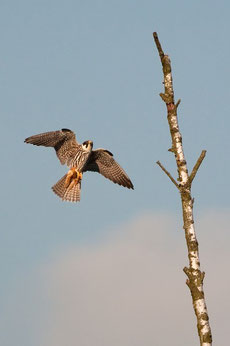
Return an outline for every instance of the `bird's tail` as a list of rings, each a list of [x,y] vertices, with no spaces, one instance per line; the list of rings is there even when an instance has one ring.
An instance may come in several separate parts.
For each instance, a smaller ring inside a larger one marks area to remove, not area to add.
[[[71,187],[71,184],[70,186],[66,188],[65,185],[67,174],[65,174],[52,188],[52,189],[56,195],[58,195],[63,201],[67,201],[76,202],[80,201],[81,185],[81,181],[80,181],[75,185]]]

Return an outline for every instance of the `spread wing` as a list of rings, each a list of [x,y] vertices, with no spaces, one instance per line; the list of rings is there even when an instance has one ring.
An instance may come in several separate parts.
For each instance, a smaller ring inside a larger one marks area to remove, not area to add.
[[[97,172],[101,174],[105,177],[116,183],[125,187],[133,189],[134,188],[132,183],[128,176],[125,172],[120,166],[114,159],[112,153],[104,149],[97,149],[97,150],[91,152],[90,158],[84,170],[85,171],[93,171]]]
[[[29,137],[25,139],[25,142],[28,143],[39,146],[52,147],[54,148],[59,159],[62,165],[66,163],[68,165],[70,164],[78,149],[79,145],[76,139],[75,133],[68,129],[62,129],[62,130],[43,133]]]

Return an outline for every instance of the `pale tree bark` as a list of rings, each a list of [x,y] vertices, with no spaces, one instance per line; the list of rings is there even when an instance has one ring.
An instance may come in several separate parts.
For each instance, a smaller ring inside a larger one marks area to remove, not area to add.
[[[175,156],[177,166],[178,176],[177,182],[158,160],[157,163],[170,179],[180,192],[182,205],[184,228],[188,252],[189,266],[183,269],[188,278],[186,282],[190,290],[192,298],[193,306],[197,319],[197,327],[200,340],[200,345],[204,346],[208,346],[212,345],[212,337],[208,314],[203,287],[203,282],[205,273],[200,271],[200,264],[198,246],[194,225],[193,210],[193,205],[194,201],[191,195],[191,185],[202,162],[207,151],[203,150],[194,167],[190,175],[189,174],[182,144],[182,136],[179,129],[177,114],[177,110],[180,100],[175,105],[171,68],[171,64],[169,56],[164,54],[156,32],[152,34],[161,60],[164,78],[164,93],[159,94],[165,103],[167,108],[167,116],[172,142],[172,147],[169,149]]]

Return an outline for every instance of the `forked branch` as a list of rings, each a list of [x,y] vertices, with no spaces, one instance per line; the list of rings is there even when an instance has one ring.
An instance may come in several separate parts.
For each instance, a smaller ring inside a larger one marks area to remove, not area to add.
[[[161,161],[158,161],[156,162],[159,166],[165,173],[170,179],[177,188],[179,189],[179,186],[175,180],[171,175],[160,162]]]
[[[200,155],[200,156],[197,161],[195,165],[196,166],[194,166],[189,178],[190,182],[190,184],[191,184],[195,177],[202,162],[205,157],[206,153],[206,150],[203,150]]]
[[[170,150],[175,156],[177,167],[179,185],[174,179],[168,171],[161,165],[159,161],[157,163],[168,176],[171,180],[179,189],[181,198],[182,206],[185,235],[188,250],[189,266],[184,268],[184,271],[188,278],[186,282],[190,290],[192,298],[194,310],[197,318],[197,327],[201,346],[212,346],[212,336],[206,304],[203,286],[204,273],[200,269],[200,264],[198,246],[194,225],[193,212],[193,203],[194,201],[191,195],[191,185],[202,162],[207,151],[203,150],[192,171],[190,176],[189,176],[185,157],[182,144],[182,136],[179,129],[177,114],[177,110],[180,100],[175,105],[170,58],[166,55],[164,53],[158,38],[157,33],[153,33],[154,40],[161,60],[164,78],[164,93],[159,94],[165,103],[167,108],[167,116],[172,142],[172,146]]]

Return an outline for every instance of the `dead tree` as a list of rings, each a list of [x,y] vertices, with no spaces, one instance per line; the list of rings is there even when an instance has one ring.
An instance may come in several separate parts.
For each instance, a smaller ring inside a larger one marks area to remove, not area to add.
[[[188,172],[187,165],[182,144],[182,136],[179,130],[177,111],[180,101],[174,102],[174,94],[172,78],[171,65],[169,56],[164,54],[156,32],[152,34],[160,57],[162,66],[164,79],[164,93],[159,94],[165,103],[167,108],[167,116],[172,142],[172,147],[168,150],[173,153],[176,160],[178,175],[177,182],[159,161],[157,163],[170,179],[179,191],[182,203],[183,219],[183,227],[184,229],[188,252],[189,266],[183,269],[188,278],[186,281],[191,293],[194,311],[197,318],[197,327],[200,340],[200,345],[204,346],[208,346],[212,345],[212,337],[208,314],[203,287],[203,282],[205,273],[200,271],[200,264],[198,246],[194,225],[193,212],[193,207],[194,201],[191,195],[191,185],[202,162],[206,154],[206,150],[203,150],[194,167],[190,175]]]

